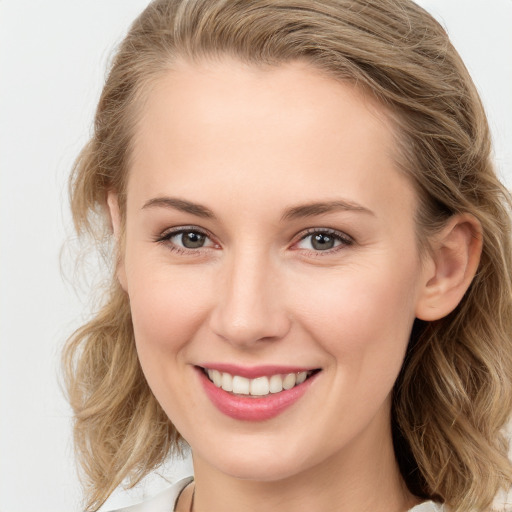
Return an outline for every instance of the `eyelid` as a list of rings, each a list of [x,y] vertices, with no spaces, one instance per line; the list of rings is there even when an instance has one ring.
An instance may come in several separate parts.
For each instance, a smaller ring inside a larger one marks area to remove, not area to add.
[[[200,227],[192,225],[186,225],[182,226],[176,226],[171,228],[167,228],[155,237],[157,239],[165,239],[180,233],[191,231],[197,232],[209,237],[211,237],[210,233],[206,230]]]

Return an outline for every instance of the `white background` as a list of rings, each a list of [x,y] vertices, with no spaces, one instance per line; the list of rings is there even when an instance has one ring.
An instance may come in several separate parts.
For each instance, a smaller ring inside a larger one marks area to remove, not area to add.
[[[0,512],[52,512],[80,510],[80,491],[74,468],[70,435],[70,412],[58,384],[59,351],[65,339],[87,314],[87,301],[62,277],[59,256],[64,241],[71,233],[67,202],[66,179],[74,159],[87,139],[110,51],[121,39],[132,19],[147,4],[147,0],[0,0]],[[508,184],[512,185],[512,0],[421,0],[422,4],[444,23],[473,75],[487,108],[495,140],[496,158],[500,174]],[[181,466],[171,471],[171,479],[187,470]],[[65,268],[73,268],[68,255],[63,262]],[[121,493],[116,503],[129,498]],[[150,491],[163,484],[158,483],[149,485]]]

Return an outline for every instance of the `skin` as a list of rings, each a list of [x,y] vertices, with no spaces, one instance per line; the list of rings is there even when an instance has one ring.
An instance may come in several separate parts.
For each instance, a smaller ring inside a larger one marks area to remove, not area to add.
[[[397,170],[393,127],[382,107],[349,84],[333,81],[304,63],[296,62],[273,68],[251,67],[229,59],[192,65],[180,61],[151,89],[135,134],[134,149],[127,190],[126,219],[121,219],[114,190],[108,196],[115,233],[124,225],[124,253],[117,275],[130,298],[137,349],[148,383],[168,416],[192,448],[195,474],[195,511],[406,511],[418,501],[405,488],[394,457],[390,427],[390,394],[401,366],[414,318],[438,319],[455,307],[469,284],[478,263],[479,246],[476,221],[466,216],[455,217],[432,243],[433,253],[420,258],[414,221],[417,199],[408,179]],[[218,411],[205,394],[194,367],[208,361],[242,365],[283,364],[322,369],[303,398],[275,418],[261,422],[234,420]],[[209,234],[202,249],[183,249],[181,236],[162,238],[179,227]],[[297,206],[334,201],[347,203],[351,207],[293,217],[283,214]],[[333,248],[322,251],[312,247],[310,229],[331,229],[339,238]],[[205,206],[215,217],[206,217],[153,200],[168,196]],[[179,510],[189,510],[190,489],[179,502]]]

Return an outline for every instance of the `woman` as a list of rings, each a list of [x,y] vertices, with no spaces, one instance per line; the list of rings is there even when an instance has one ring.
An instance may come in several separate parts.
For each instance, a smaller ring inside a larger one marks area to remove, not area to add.
[[[73,335],[65,351],[69,396],[76,414],[75,441],[87,484],[88,509],[96,510],[125,478],[135,484],[185,441],[192,449],[195,481],[184,480],[152,502],[133,510],[219,511],[266,510],[371,511],[489,510],[496,492],[511,485],[512,473],[503,432],[512,405],[510,196],[497,179],[490,159],[490,138],[485,115],[471,79],[440,25],[411,1],[369,0],[156,0],[136,20],[113,62],[97,111],[94,135],[77,161],[71,182],[72,208],[78,233],[89,232],[101,243],[111,231],[117,250],[111,289],[96,317]]]

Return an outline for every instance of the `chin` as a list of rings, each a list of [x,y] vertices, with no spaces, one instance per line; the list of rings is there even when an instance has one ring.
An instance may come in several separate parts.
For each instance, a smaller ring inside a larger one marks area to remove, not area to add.
[[[238,460],[231,463],[221,464],[217,463],[218,470],[234,478],[251,481],[266,482],[273,482],[283,480],[296,475],[299,469],[295,460],[288,464],[281,461],[272,462],[266,460],[259,463],[252,460]]]
[[[253,446],[246,446],[242,448],[234,446],[216,453],[210,452],[202,459],[221,473],[237,479],[264,482],[281,481],[305,471],[310,467],[315,465],[315,461],[308,461],[304,456],[304,446],[288,450],[284,450],[281,442],[281,449],[270,446],[265,446],[262,441]]]

